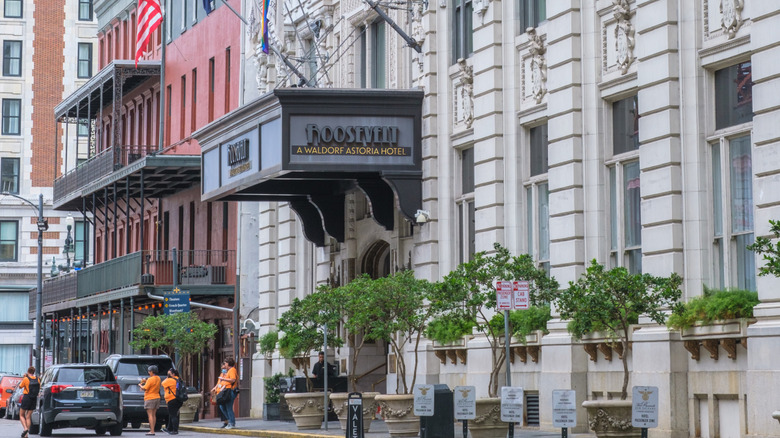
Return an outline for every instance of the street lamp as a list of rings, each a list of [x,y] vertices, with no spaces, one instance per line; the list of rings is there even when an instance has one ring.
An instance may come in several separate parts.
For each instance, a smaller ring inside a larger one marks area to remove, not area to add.
[[[61,272],[70,272],[71,268],[71,263],[70,254],[73,253],[75,259],[75,246],[74,241],[71,234],[74,226],[74,219],[70,213],[66,219],[67,234],[63,248],[63,253],[66,258],[66,265],[59,265],[58,268]]]
[[[41,348],[42,301],[42,276],[43,254],[42,242],[43,240],[43,232],[48,231],[48,222],[43,216],[43,194],[39,194],[37,207],[30,201],[15,194],[5,192],[1,192],[0,195],[14,197],[26,203],[35,209],[38,214],[37,226],[38,230],[37,249],[37,281],[36,302],[35,337],[34,345],[35,367],[38,372],[42,373],[41,364],[42,355]]]

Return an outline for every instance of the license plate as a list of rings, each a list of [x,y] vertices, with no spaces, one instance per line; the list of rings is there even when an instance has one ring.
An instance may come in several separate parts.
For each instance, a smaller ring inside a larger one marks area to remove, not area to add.
[[[79,391],[79,397],[82,398],[93,398],[94,396],[94,391],[90,390],[88,391]]]

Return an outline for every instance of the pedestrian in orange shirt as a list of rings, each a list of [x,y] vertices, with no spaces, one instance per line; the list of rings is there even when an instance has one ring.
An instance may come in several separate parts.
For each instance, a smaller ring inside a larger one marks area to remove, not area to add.
[[[222,367],[223,373],[218,378],[218,384],[230,390],[230,398],[228,402],[224,404],[220,404],[219,407],[222,411],[227,419],[227,426],[224,426],[225,429],[231,429],[235,428],[235,416],[233,410],[233,405],[237,394],[238,382],[238,373],[235,367],[235,362],[232,358],[228,358],[223,361]]]
[[[155,435],[156,414],[160,404],[160,394],[161,380],[157,374],[158,372],[158,366],[152,365],[148,367],[149,378],[144,379],[139,383],[139,387],[144,390],[144,408],[147,412],[150,427],[150,431],[145,435]]]
[[[28,434],[29,428],[31,424],[31,415],[35,407],[40,387],[39,379],[35,375],[36,368],[32,367],[29,367],[21,382],[19,383],[19,387],[23,388],[23,394],[20,406],[20,421],[23,427],[23,431],[20,437],[25,438]]]
[[[167,378],[162,382],[165,398],[168,408],[168,419],[167,426],[161,429],[165,432],[172,435],[178,434],[179,422],[179,411],[183,404],[183,403],[176,398],[176,391],[180,378],[178,371],[172,368],[167,372]]]

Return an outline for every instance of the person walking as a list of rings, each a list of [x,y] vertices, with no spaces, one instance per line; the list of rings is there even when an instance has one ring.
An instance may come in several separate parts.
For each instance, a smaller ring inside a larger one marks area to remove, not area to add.
[[[222,373],[218,378],[218,385],[220,384],[229,390],[229,398],[227,402],[219,405],[224,414],[227,419],[227,426],[224,426],[225,429],[231,429],[235,428],[235,416],[233,410],[234,401],[236,397],[238,384],[238,374],[235,368],[235,361],[231,358],[226,358],[222,364]]]
[[[28,435],[31,422],[31,418],[32,412],[35,408],[40,387],[40,383],[38,378],[35,374],[36,370],[35,367],[29,367],[21,382],[19,383],[19,387],[23,388],[23,394],[20,405],[20,421],[23,427],[21,437],[24,438]]]
[[[159,372],[157,366],[151,364],[148,368],[149,377],[144,379],[139,383],[139,387],[144,391],[144,408],[147,412],[150,430],[146,435],[155,435],[156,415],[158,409],[160,405],[160,394],[161,380],[157,373]]]
[[[161,429],[163,431],[171,435],[175,435],[178,434],[179,424],[179,411],[183,404],[184,403],[176,398],[176,391],[177,387],[180,383],[180,377],[178,371],[172,368],[167,372],[167,378],[161,383],[164,390],[164,394],[168,409],[168,419],[167,426]]]

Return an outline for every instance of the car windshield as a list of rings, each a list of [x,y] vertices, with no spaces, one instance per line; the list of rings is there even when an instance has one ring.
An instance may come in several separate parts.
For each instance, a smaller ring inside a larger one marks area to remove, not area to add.
[[[158,369],[158,375],[166,375],[171,365],[170,360],[158,359],[122,359],[118,364],[116,371],[117,376],[148,376],[148,366],[155,365]]]
[[[86,383],[110,381],[114,380],[107,367],[96,367],[92,368],[62,368],[59,372],[57,378],[57,382],[78,383]]]

